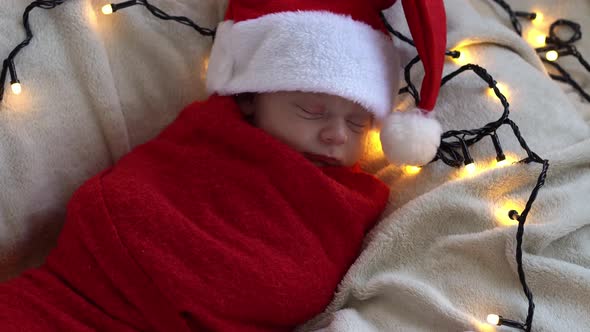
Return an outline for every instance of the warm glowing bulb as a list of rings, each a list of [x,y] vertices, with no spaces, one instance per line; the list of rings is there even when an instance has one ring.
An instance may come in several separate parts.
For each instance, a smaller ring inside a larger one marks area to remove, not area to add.
[[[368,135],[366,147],[365,152],[366,150],[366,157],[368,161],[373,161],[378,160],[383,158],[383,152],[380,137],[380,132],[377,130],[371,130]]]
[[[465,50],[467,49],[458,49],[456,50],[460,52],[459,57],[455,58],[452,58],[452,60],[456,63],[460,65],[464,65],[469,63],[473,61],[472,60],[470,56],[468,51]]]
[[[113,13],[113,9],[111,4],[107,4],[102,7],[102,13],[105,15],[109,15]]]
[[[546,53],[546,59],[550,61],[556,61],[559,56],[558,52],[554,50],[551,50]]]
[[[543,14],[539,12],[535,12],[536,16],[532,21],[534,24],[538,24],[542,22],[544,18]]]
[[[504,160],[498,161],[496,162],[496,166],[499,167],[504,167],[508,165],[509,163],[510,162],[506,159],[502,159]]]
[[[500,319],[500,317],[498,315],[494,314],[489,314],[487,317],[487,322],[490,324],[495,325],[499,325]]]
[[[470,175],[475,173],[476,169],[476,167],[475,163],[471,163],[465,166],[465,170],[466,170],[469,175],[470,173]]]
[[[517,216],[511,214],[511,211],[517,211],[522,209],[522,202],[510,200],[505,200],[507,201],[500,202],[492,208],[495,216],[495,221],[496,219],[498,225],[503,226],[509,227],[517,225],[518,221],[512,218]]]
[[[408,165],[405,165],[403,168],[404,173],[409,175],[413,175],[417,174],[421,171],[421,167]]]
[[[16,82],[14,83],[12,83],[11,86],[12,91],[15,95],[19,95],[22,91],[22,88],[20,83]]]
[[[542,47],[546,45],[546,35],[537,29],[531,28],[526,33],[526,40],[534,47]]]

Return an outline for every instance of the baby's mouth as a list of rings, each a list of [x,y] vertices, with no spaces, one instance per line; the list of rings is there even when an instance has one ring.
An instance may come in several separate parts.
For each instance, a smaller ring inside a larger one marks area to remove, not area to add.
[[[339,160],[335,158],[327,156],[310,153],[303,153],[305,157],[316,165],[321,167],[326,166],[341,166],[342,162]]]

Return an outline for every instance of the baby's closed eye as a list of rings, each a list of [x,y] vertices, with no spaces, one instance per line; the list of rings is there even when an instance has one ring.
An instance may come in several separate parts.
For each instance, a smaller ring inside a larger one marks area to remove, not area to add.
[[[326,112],[325,111],[321,109],[311,108],[304,107],[298,104],[294,104],[297,109],[297,115],[301,117],[302,118],[309,120],[317,120],[321,119],[325,116]]]

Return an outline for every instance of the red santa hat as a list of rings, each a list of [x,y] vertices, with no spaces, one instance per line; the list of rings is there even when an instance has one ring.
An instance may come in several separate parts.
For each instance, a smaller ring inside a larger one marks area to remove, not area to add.
[[[400,67],[398,54],[380,16],[380,12],[394,5],[395,0],[230,0],[225,20],[219,24],[209,61],[207,80],[207,92],[228,95],[249,92],[301,91],[333,94],[355,101],[373,113],[381,126],[381,140],[384,153],[391,163],[421,165],[433,160],[440,143],[442,129],[432,114],[440,86],[446,46],[446,20],[442,0],[401,0],[411,33],[425,70],[418,108],[403,112],[393,111],[395,97],[398,93]]]

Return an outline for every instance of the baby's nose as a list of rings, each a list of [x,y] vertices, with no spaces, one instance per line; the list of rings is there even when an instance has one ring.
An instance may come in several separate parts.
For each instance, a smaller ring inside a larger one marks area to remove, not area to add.
[[[322,142],[326,144],[337,145],[341,145],[346,143],[348,139],[348,135],[347,131],[346,124],[339,122],[329,124],[321,130],[320,134],[320,138]]]

